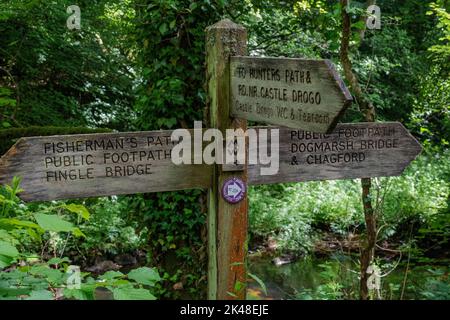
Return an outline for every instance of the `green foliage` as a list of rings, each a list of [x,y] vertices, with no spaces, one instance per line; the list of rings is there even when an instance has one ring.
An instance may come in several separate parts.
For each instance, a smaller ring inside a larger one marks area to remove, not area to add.
[[[28,208],[18,199],[17,194],[22,191],[19,187],[20,179],[14,178],[11,186],[5,185],[0,190],[0,205],[2,209],[0,217],[0,269],[4,269],[0,273],[0,299],[52,300],[57,299],[95,299],[95,290],[100,287],[108,289],[116,300],[128,300],[132,299],[149,300],[157,299],[152,293],[161,279],[157,270],[153,268],[143,267],[132,270],[126,275],[120,272],[107,272],[96,280],[87,273],[81,273],[80,288],[70,286],[68,269],[70,260],[66,258],[53,257],[47,262],[36,254],[18,250],[19,246],[23,247],[26,243],[21,232],[25,230],[32,239],[41,244],[46,234],[50,236],[49,241],[54,240],[59,234],[70,232],[77,236],[87,237],[73,223],[64,219],[59,215],[46,213],[56,211],[60,214],[62,210],[76,215],[78,220],[90,220],[90,213],[85,206],[78,204],[65,204],[54,206],[37,207],[35,212],[23,212]],[[22,215],[27,215],[34,218],[37,223],[23,219]],[[17,215],[19,218],[10,218]],[[63,248],[61,256],[65,253]],[[30,250],[30,246],[25,246]]]
[[[437,16],[434,20],[435,26],[430,33],[428,44],[429,57],[433,62],[427,73],[422,74],[418,80],[420,90],[413,104],[414,109],[411,115],[411,126],[424,143],[430,147],[441,147],[448,148],[450,137],[450,82],[449,78],[450,66],[450,47],[449,43],[450,35],[450,15],[446,6],[445,1],[437,1],[430,4],[430,11],[427,11],[427,15]]]
[[[115,199],[101,198],[95,201],[92,200],[89,204],[89,209],[91,214],[89,223],[80,226],[81,231],[89,237],[82,239],[70,239],[65,250],[72,250],[79,253],[82,257],[91,257],[87,260],[84,258],[84,263],[89,263],[93,261],[96,256],[114,256],[123,253],[131,253],[138,249],[146,246],[146,241],[147,229],[141,225],[139,225],[139,221],[128,218],[128,211],[125,202]]]
[[[74,211],[67,209],[67,206],[48,206],[45,208],[40,208],[34,212],[27,211],[26,207],[22,205],[17,195],[22,191],[19,186],[20,179],[14,178],[11,186],[5,185],[0,188],[0,205],[2,208],[0,218],[0,233],[2,240],[2,247],[5,253],[4,255],[15,259],[10,259],[9,264],[4,263],[3,267],[9,266],[14,260],[20,257],[19,251],[15,251],[17,255],[6,254],[13,252],[10,247],[26,243],[25,239],[36,242],[38,244],[42,244],[43,238],[48,236],[52,237],[53,234],[63,232],[71,232],[75,237],[86,236],[74,224],[64,219],[63,210]],[[79,206],[78,209],[86,212],[86,208]],[[48,214],[56,211],[59,214]],[[9,240],[9,246],[5,243]],[[85,215],[86,220],[89,218]]]
[[[84,126],[88,125],[107,126],[112,128],[123,127],[132,117],[130,106],[133,100],[132,91],[132,76],[126,54],[126,44],[120,44],[121,36],[127,30],[124,25],[116,22],[120,17],[108,17],[109,3],[125,5],[126,1],[78,1],[82,14],[82,23],[81,30],[73,31],[66,28],[66,21],[69,16],[65,9],[74,3],[67,0],[50,1],[31,1],[13,0],[0,3],[0,33],[3,35],[0,40],[0,87],[7,88],[13,92],[12,96],[15,101],[15,105],[10,101],[7,115],[15,121],[7,122],[16,127],[32,125],[47,126]]]
[[[407,119],[412,107],[414,98],[418,90],[418,77],[423,74],[425,65],[422,57],[420,53],[416,52],[416,45],[412,36],[399,26],[388,26],[382,26],[382,29],[366,33],[366,39],[358,55],[354,64],[355,70],[360,78],[361,85],[364,89],[368,97],[376,107],[376,111],[380,119],[403,121]],[[403,81],[407,77],[409,81]]]
[[[72,232],[74,228],[72,223],[66,221],[60,218],[56,215],[49,215],[41,213],[37,213],[33,216],[35,216],[36,220],[40,227],[46,230],[56,232]]]
[[[120,201],[127,210],[127,216],[126,221],[134,221],[136,225],[136,233],[140,234],[146,245],[148,258],[157,263],[160,269],[166,272],[165,278],[174,284],[181,281],[186,284],[192,284],[187,297],[198,297],[205,294],[206,254],[206,249],[204,237],[205,225],[205,218],[204,207],[201,202],[203,192],[197,189],[196,191],[168,192],[142,196],[128,197],[123,197]],[[172,298],[174,293],[163,289],[164,294]]]
[[[80,224],[79,228],[87,237],[81,238],[70,237],[67,241],[61,238],[60,242],[64,247],[66,252],[71,252],[74,260],[83,265],[94,263],[96,257],[113,258],[122,254],[130,254],[138,259],[142,255],[147,254],[147,262],[158,266],[167,285],[158,287],[157,293],[165,297],[177,297],[177,292],[173,292],[169,289],[174,283],[182,282],[187,290],[182,294],[189,294],[185,298],[203,296],[206,283],[205,270],[197,266],[206,264],[206,249],[202,236],[204,229],[205,216],[198,200],[200,191],[186,191],[184,192],[170,192],[153,195],[111,198],[89,199],[83,203],[89,207],[90,216],[89,223]],[[73,208],[74,204],[70,204],[68,208]]]
[[[430,63],[427,59],[427,51],[430,39],[435,39],[440,36],[432,33],[434,29],[432,21],[426,14],[429,1],[422,4],[414,2],[397,3],[392,0],[381,1],[377,3],[382,9],[382,28],[378,30],[367,29],[362,33],[366,15],[366,2],[352,0],[346,9],[351,15],[352,30],[350,46],[361,46],[351,58],[353,62],[353,68],[358,77],[364,92],[375,105],[379,120],[408,121],[415,99],[420,89],[419,79],[426,75]],[[246,14],[238,15],[238,20],[249,29],[249,47],[251,54],[258,55],[319,58],[328,58],[340,66],[339,51],[340,47],[341,9],[339,2],[315,0],[277,2],[261,0],[248,1],[248,7],[241,8]],[[355,103],[341,121],[346,122],[362,121],[362,117]]]
[[[114,298],[116,300],[156,300],[156,299],[148,290],[142,289],[138,289],[131,287],[133,286],[130,286],[126,287],[120,287],[113,290]]]
[[[291,1],[287,4],[279,3],[272,1],[250,1],[247,8],[242,8],[240,12],[247,12],[247,14],[239,16],[239,21],[248,29],[249,37],[249,50],[251,54],[273,56],[280,56],[299,57],[303,56],[312,57],[318,57],[323,53],[322,48],[327,47],[327,40],[322,33],[315,30],[319,25],[324,26],[329,30],[332,30],[334,25],[329,23],[329,17],[323,9],[304,9],[300,2]],[[305,24],[311,25],[311,28],[307,28]],[[321,24],[325,20],[328,24]],[[299,24],[299,19],[303,22]],[[335,34],[339,34],[334,30]]]
[[[251,188],[249,192],[250,205],[249,212],[249,221],[251,233],[257,236],[265,236],[273,234],[278,241],[280,249],[302,251],[308,251],[312,244],[312,231],[311,224],[312,222],[310,214],[301,207],[302,200],[301,193],[292,190],[297,187],[294,185],[290,186],[278,186],[277,190],[268,186],[263,186]]]
[[[316,290],[308,289],[304,289],[296,294],[296,298],[302,300],[338,300],[343,298],[343,286],[341,279],[339,279],[339,270],[336,270],[335,265],[329,263],[319,264],[320,269],[321,267],[320,275],[324,283],[317,286]]]
[[[430,6],[431,10],[427,12],[427,15],[436,15],[438,22],[436,28],[440,34],[440,37],[438,38],[439,44],[435,44],[428,49],[432,54],[433,59],[441,64],[445,65],[447,70],[449,70],[450,64],[449,62],[450,58],[450,9],[446,1],[447,0],[440,0],[431,3]]]
[[[138,98],[134,107],[138,114],[135,124],[135,129],[169,129],[183,127],[191,127],[194,120],[202,120],[204,108],[206,102],[204,86],[205,80],[205,29],[230,13],[236,12],[237,8],[243,5],[243,1],[175,0],[165,1],[139,0],[135,2],[136,13],[134,37],[137,45],[136,59],[141,71],[141,81],[137,89]],[[167,273],[166,278],[173,283],[181,281],[187,288],[188,297],[201,297],[205,295],[206,249],[204,242],[205,207],[200,202],[205,200],[205,193],[197,191],[184,191],[163,193],[127,198],[123,200],[129,210],[128,218],[147,228],[148,255],[151,259],[156,260]],[[167,290],[165,294],[169,297],[177,297],[178,293]]]
[[[413,104],[414,108],[411,118],[411,126],[414,130],[419,135],[426,146],[431,147],[435,146],[448,148],[450,141],[450,79],[443,68],[438,67],[433,67],[428,74],[420,79],[420,93],[415,99]]]
[[[381,201],[381,207],[380,224],[387,225],[386,230],[380,235],[393,233],[395,229],[399,233],[402,229],[402,225],[407,225],[407,223],[416,222],[420,225],[426,225],[434,220],[442,210],[448,210],[448,204],[447,200],[450,193],[450,183],[449,185],[450,169],[449,152],[447,151],[441,154],[422,156],[410,166],[402,177],[396,177],[388,179],[382,179],[381,186],[384,190],[380,192],[384,197]]]
[[[17,101],[13,95],[13,91],[8,88],[4,87],[0,87],[0,111],[1,109],[0,118],[0,128],[5,129],[3,128],[8,128],[12,126],[11,122],[15,121],[14,120],[15,114],[17,111]]]
[[[205,39],[204,31],[206,27],[218,21],[223,13],[223,1],[200,0],[196,1],[178,0],[164,1],[140,0],[135,2],[137,10],[136,37],[139,49],[138,54],[139,62],[143,67],[142,75],[144,80],[139,90],[139,97],[136,107],[139,113],[137,123],[139,129],[169,129],[182,126],[190,126],[193,120],[201,120],[205,103],[204,80],[204,57]]]
[[[304,300],[354,300],[359,299],[358,289],[359,285],[359,264],[357,255],[340,252],[336,252],[330,256],[324,257],[309,256],[293,263],[278,268],[265,259],[253,261],[249,268],[253,272],[257,272],[261,279],[266,281],[268,287],[273,292],[279,292],[282,298]],[[371,299],[392,300],[398,300],[423,299],[430,300],[448,299],[449,289],[448,269],[447,265],[438,265],[436,260],[425,265],[395,261],[391,258],[379,258],[375,261],[379,271],[379,289],[370,290]]]
[[[156,298],[152,293],[154,285],[160,281],[158,273],[153,269],[144,270],[141,277],[137,279],[132,273],[140,272],[142,268],[133,270],[127,275],[120,272],[106,273],[97,279],[90,277],[88,273],[81,273],[81,278],[80,288],[69,286],[68,279],[70,275],[67,271],[70,262],[67,258],[63,263],[55,264],[50,261],[46,263],[36,263],[29,265],[16,267],[6,272],[0,273],[0,299],[50,300],[63,299],[92,300],[96,298],[95,292],[97,288],[106,288],[112,293],[115,300],[155,300]]]
[[[143,267],[131,271],[128,275],[128,278],[134,280],[140,284],[154,286],[157,282],[161,280],[161,279],[157,271],[153,269],[147,267]]]
[[[162,193],[157,197],[148,196],[131,199],[124,198],[124,202],[129,210],[128,215],[128,219],[135,219],[148,227],[148,234],[153,236],[150,245],[154,250],[163,252],[177,248],[194,247],[202,242],[199,238],[199,232],[205,221],[205,216],[201,209],[201,204],[197,201],[202,191],[187,191],[183,192],[172,192]],[[181,250],[179,254],[183,254]]]
[[[337,233],[345,234],[362,223],[362,210],[359,198],[359,184],[355,181],[326,181],[322,182],[313,182],[298,184],[289,184],[277,186],[278,191],[272,186],[251,187],[249,195],[250,203],[249,220],[251,233],[260,237],[273,235],[278,242],[280,249],[285,249],[305,251],[311,250],[316,228],[327,229]]]
[[[364,221],[360,196],[360,183],[356,180],[313,182],[272,186],[260,186],[251,188],[249,193],[250,205],[249,218],[251,234],[261,237],[273,235],[278,242],[282,249],[287,249],[305,251],[311,246],[315,230],[330,231],[337,234],[346,235],[351,232],[360,231],[364,225]],[[379,215],[379,223],[382,227],[379,234],[380,239],[391,237],[395,235],[404,236],[410,228],[404,228],[414,221],[419,225],[437,225],[436,221],[444,221],[446,216],[441,216],[439,212],[443,212],[448,209],[448,196],[450,192],[450,158],[447,151],[441,154],[431,155],[423,155],[408,168],[403,176],[391,178],[381,178],[374,189],[374,204]]]
[[[450,300],[450,282],[448,276],[443,269],[438,269],[436,270],[428,270],[430,274],[426,281],[424,290],[421,292],[422,298],[430,300]]]

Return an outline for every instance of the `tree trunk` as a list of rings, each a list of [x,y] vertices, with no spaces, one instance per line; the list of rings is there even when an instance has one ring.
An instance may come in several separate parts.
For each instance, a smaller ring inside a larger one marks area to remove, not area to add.
[[[362,190],[362,197],[365,220],[366,228],[366,238],[361,249],[360,262],[360,299],[365,300],[369,299],[369,291],[367,283],[369,277],[367,270],[374,258],[374,250],[376,242],[376,219],[372,205],[371,198],[371,178],[361,178]],[[344,72],[345,77],[353,92],[357,103],[367,122],[374,122],[375,118],[375,110],[372,104],[364,95],[358,81],[352,69],[352,64],[349,55],[349,46],[351,34],[351,22],[350,17],[346,10],[348,4],[348,0],[340,0],[342,12],[342,33],[340,57]]]

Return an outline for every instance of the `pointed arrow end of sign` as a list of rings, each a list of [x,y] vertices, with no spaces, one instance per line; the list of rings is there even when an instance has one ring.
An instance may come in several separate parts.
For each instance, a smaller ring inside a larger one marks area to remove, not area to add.
[[[422,145],[411,135],[414,139],[416,155],[416,158],[422,153],[423,149]]]
[[[349,90],[340,76],[337,71],[333,63],[329,60],[325,58],[325,64],[326,64],[331,75],[343,96],[343,106],[340,111],[332,121],[328,131],[325,133],[329,134],[333,131],[338,123],[339,119],[343,116],[348,107],[350,107],[353,101],[353,98]]]
[[[353,102],[353,98],[349,90],[340,76],[337,71],[334,65],[330,60],[326,59],[324,60],[330,72],[337,84],[344,97],[345,103],[345,104],[349,104]]]
[[[403,160],[397,158],[398,162],[399,172],[394,175],[401,175],[412,162],[417,159],[422,152],[423,148],[419,141],[415,138],[403,124],[399,122],[387,122],[386,124],[392,125],[401,132],[404,137],[403,141],[404,147],[403,156],[404,156]]]
[[[402,123],[398,122],[397,122],[405,132],[410,138],[411,142],[411,148],[414,153],[414,158],[410,161],[412,161],[415,159],[422,153],[423,149],[422,145],[420,143],[410,132]]]

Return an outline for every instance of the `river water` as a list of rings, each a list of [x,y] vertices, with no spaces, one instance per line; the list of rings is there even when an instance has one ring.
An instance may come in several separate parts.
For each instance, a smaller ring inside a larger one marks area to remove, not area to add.
[[[258,277],[264,284],[267,290],[267,296],[257,281],[250,281],[248,289],[248,299],[255,299],[358,299],[359,282],[358,278],[359,270],[358,256],[334,255],[333,256],[320,258],[314,257],[303,258],[292,263],[277,267],[272,261],[273,257],[255,257],[249,259],[249,272]],[[448,267],[424,265],[418,266],[411,263],[407,266],[406,262],[397,263],[396,259],[379,261],[377,265],[381,266],[379,281],[379,290],[373,290],[374,297],[389,300],[396,300],[401,298],[405,300],[412,299],[423,299],[427,297],[422,294],[430,287],[426,280],[435,277],[441,279],[445,276],[448,281]],[[373,276],[373,283],[376,284],[376,280]]]

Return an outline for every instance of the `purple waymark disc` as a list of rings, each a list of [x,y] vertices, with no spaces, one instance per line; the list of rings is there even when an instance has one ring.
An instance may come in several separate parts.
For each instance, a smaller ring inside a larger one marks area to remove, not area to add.
[[[241,179],[237,178],[233,177],[235,178],[230,178],[225,181],[222,188],[222,195],[223,197],[228,203],[235,204],[241,201],[244,197],[246,191],[246,187],[244,183]]]

